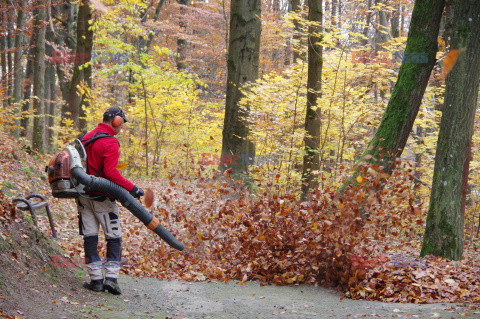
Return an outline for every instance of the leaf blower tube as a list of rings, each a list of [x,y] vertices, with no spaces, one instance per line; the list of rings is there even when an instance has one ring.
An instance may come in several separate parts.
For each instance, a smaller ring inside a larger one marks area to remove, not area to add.
[[[181,251],[184,249],[184,244],[179,241],[161,225],[158,219],[151,214],[137,201],[134,198],[127,190],[115,183],[104,178],[88,175],[82,167],[72,167],[70,172],[73,178],[75,178],[79,183],[84,185],[89,191],[98,191],[112,196],[117,200],[151,230],[157,234],[167,243],[174,248]]]

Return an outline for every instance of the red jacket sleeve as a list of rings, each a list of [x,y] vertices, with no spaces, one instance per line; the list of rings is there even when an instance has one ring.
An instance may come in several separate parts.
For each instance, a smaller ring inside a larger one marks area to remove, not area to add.
[[[119,151],[119,146],[117,141],[113,139],[109,138],[104,139],[114,140],[112,142],[104,144],[105,150],[104,148],[103,157],[104,169],[101,175],[111,181],[125,188],[129,192],[133,189],[134,185],[132,182],[127,179],[118,171],[117,167],[120,154]]]

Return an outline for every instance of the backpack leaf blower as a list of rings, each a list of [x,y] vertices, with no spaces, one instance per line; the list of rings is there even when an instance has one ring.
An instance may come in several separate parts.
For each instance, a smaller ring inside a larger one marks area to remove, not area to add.
[[[80,196],[86,196],[86,191],[95,191],[107,194],[112,196],[117,200],[144,224],[163,239],[167,243],[172,247],[181,251],[184,249],[184,244],[179,241],[161,225],[159,220],[147,211],[126,189],[115,183],[104,178],[86,174],[84,166],[87,159],[85,150],[80,140],[76,139],[61,152],[52,158],[46,168],[50,185],[52,190],[52,196],[58,198],[76,198]]]

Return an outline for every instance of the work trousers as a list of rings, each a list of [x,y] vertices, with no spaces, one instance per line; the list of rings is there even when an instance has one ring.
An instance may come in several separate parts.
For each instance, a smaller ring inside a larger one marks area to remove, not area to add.
[[[92,280],[100,280],[104,278],[117,278],[119,273],[121,254],[121,242],[122,242],[120,221],[118,208],[115,202],[107,198],[101,201],[80,197],[77,201],[79,216],[79,224],[80,232],[84,237],[84,245],[86,264],[89,275]],[[102,261],[98,253],[98,237],[100,224],[102,228],[107,242],[107,255],[106,262],[102,264]]]

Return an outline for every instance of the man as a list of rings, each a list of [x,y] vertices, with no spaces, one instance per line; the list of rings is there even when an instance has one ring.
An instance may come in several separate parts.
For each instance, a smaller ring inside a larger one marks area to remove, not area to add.
[[[110,195],[98,193],[89,193],[88,196],[80,196],[77,202],[79,214],[79,222],[80,232],[84,237],[84,246],[87,269],[91,280],[89,283],[85,282],[83,287],[95,291],[107,291],[113,294],[122,294],[117,281],[120,265],[122,236],[118,208],[114,200]],[[130,181],[121,175],[117,168],[119,157],[119,143],[114,136],[120,133],[124,123],[129,122],[124,113],[119,107],[110,107],[105,111],[102,122],[93,130],[84,135],[81,140],[85,147],[87,155],[87,173],[105,178],[125,188],[134,198],[140,198],[144,194],[143,190],[137,187]],[[103,265],[97,249],[99,226],[101,224],[107,243],[106,261]]]

